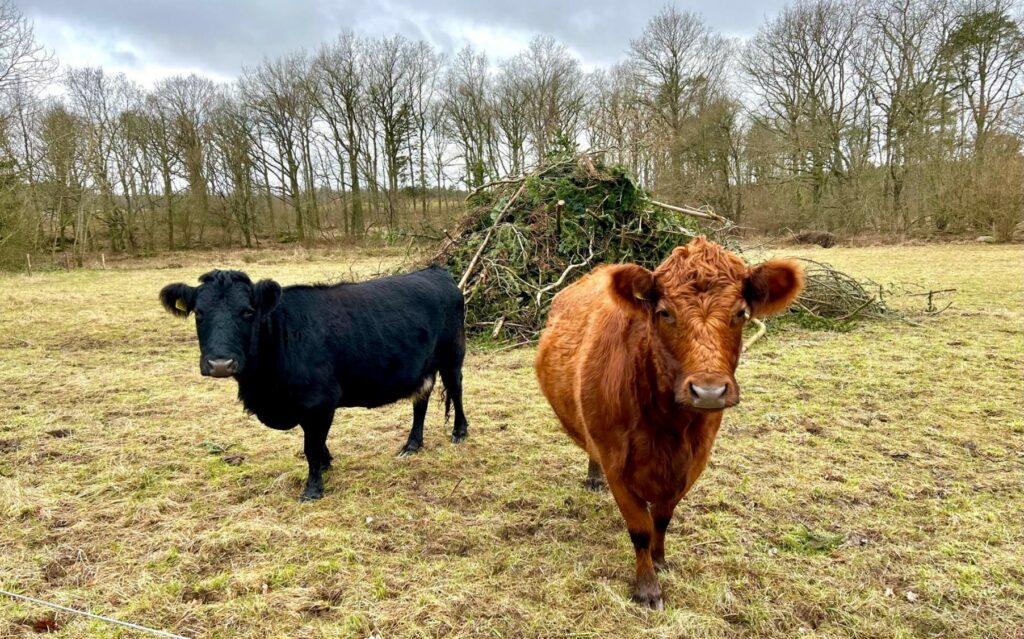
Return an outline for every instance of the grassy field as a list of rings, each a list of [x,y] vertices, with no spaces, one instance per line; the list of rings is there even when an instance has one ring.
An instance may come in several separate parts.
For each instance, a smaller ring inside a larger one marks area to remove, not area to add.
[[[117,268],[0,277],[0,587],[193,637],[1024,637],[1024,248],[974,245],[775,251],[827,260],[846,271],[882,282],[957,288],[953,307],[937,317],[922,316],[923,298],[894,298],[919,326],[893,322],[834,333],[779,326],[746,355],[737,374],[745,401],[728,414],[709,467],[669,528],[664,612],[642,610],[628,601],[633,551],[611,496],[582,490],[586,458],[559,430],[533,379],[533,349],[498,351],[472,347],[465,372],[470,439],[458,448],[448,443],[441,408],[431,406],[422,455],[396,460],[411,423],[411,405],[339,412],[329,441],[335,458],[323,501],[305,504],[297,500],[305,474],[300,432],[273,432],[242,411],[233,382],[200,378],[194,323],[169,317],[155,299],[162,284],[192,281],[210,265],[231,265],[287,283],[369,275],[402,256],[388,252],[198,254],[111,265]],[[0,637],[30,636],[46,610],[0,598]],[[57,613],[59,637],[128,637],[141,635]]]

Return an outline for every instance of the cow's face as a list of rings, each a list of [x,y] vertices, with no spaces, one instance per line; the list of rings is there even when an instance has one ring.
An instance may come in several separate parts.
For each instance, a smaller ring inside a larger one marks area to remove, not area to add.
[[[201,352],[200,359],[200,371],[204,376],[227,377],[240,374],[253,357],[257,343],[260,324],[276,306],[281,296],[281,286],[271,280],[262,280],[253,284],[246,274],[238,271],[212,271],[200,277],[200,286],[194,287],[181,283],[167,285],[160,292],[161,302],[168,311],[183,318],[194,312]]]
[[[734,376],[741,352],[743,327],[753,317],[763,317],[782,311],[796,298],[803,286],[803,272],[799,265],[789,260],[772,260],[750,269],[735,255],[701,237],[676,250],[653,272],[635,265],[622,265],[612,274],[613,289],[626,306],[647,316],[653,327],[653,345],[670,365],[662,374],[671,376],[676,402],[687,407],[703,411],[715,411],[734,406],[739,400],[739,389]]]

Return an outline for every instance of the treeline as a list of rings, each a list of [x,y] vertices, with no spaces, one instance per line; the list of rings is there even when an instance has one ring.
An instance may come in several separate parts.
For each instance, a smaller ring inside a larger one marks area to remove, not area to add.
[[[604,149],[665,200],[712,207],[741,226],[765,232],[805,229],[910,234],[981,232],[1007,238],[1024,215],[1024,41],[1020,5],[1004,0],[804,0],[788,6],[743,42],[713,31],[698,15],[667,6],[633,39],[620,64],[587,73],[568,49],[549,36],[536,36],[522,53],[499,63],[468,47],[448,57],[429,45],[399,36],[371,39],[346,32],[310,53],[299,52],[243,69],[237,81],[223,86],[198,76],[166,78],[149,90],[97,68],[59,68],[33,37],[31,27],[10,0],[0,2],[0,255],[45,249],[149,251],[215,244],[252,246],[263,240],[304,242],[374,233],[436,233],[469,190],[506,175],[523,173],[544,156],[582,146]]]

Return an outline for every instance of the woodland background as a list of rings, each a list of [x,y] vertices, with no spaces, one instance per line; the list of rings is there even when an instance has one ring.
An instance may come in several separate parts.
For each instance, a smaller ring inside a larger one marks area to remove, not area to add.
[[[31,24],[11,0],[0,0],[0,268],[24,268],[26,253],[64,255],[69,266],[98,251],[140,255],[176,249],[413,238],[439,239],[465,208],[464,195],[486,182],[527,172],[548,155],[600,148],[663,201],[710,207],[749,233],[775,234],[812,229],[889,238],[991,235],[1008,241],[1024,217],[1024,14],[1020,3],[1004,0],[805,0],[791,4],[742,41],[712,31],[699,15],[668,5],[636,35],[616,66],[586,70],[566,46],[540,34],[520,54],[497,65],[471,47],[447,57],[429,44],[397,36],[371,39],[349,32],[305,50],[241,69],[236,81],[224,85],[196,75],[163,79],[149,89],[101,69],[61,65],[34,36]]]

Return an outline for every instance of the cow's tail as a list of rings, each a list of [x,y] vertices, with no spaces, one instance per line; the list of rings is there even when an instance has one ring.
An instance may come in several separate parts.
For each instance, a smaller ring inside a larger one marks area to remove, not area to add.
[[[450,420],[450,415],[452,403],[451,397],[446,387],[442,385],[441,393],[445,406],[445,424],[448,424]]]

